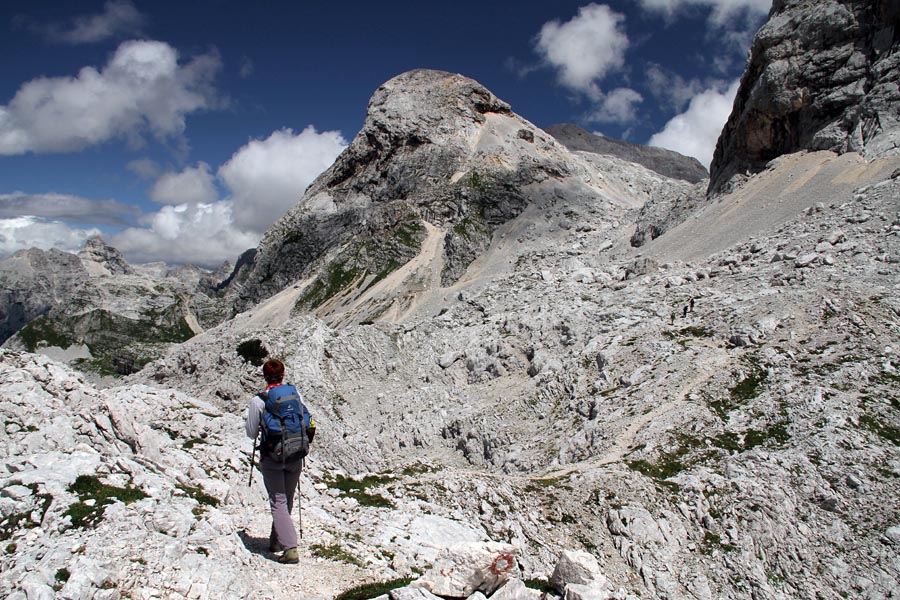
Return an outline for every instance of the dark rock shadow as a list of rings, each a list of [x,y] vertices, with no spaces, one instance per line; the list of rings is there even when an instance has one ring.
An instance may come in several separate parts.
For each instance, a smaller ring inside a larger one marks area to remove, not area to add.
[[[245,530],[240,530],[236,533],[247,550],[254,554],[256,554],[271,560],[275,560],[278,556],[274,553],[269,551],[268,546],[268,537],[256,537],[252,536]]]

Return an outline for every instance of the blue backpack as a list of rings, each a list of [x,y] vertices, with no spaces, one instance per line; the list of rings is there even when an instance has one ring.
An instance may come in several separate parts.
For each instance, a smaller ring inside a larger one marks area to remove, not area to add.
[[[262,421],[262,438],[260,446],[261,453],[280,459],[284,462],[306,457],[309,447],[307,428],[310,423],[310,416],[302,401],[302,397],[294,386],[286,384],[273,387],[259,395],[265,404]]]

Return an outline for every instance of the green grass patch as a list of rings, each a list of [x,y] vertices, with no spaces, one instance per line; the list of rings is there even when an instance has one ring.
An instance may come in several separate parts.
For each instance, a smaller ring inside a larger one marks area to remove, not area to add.
[[[421,245],[420,241],[425,232],[425,226],[416,218],[405,221],[394,229],[394,237],[403,245],[417,250]]]
[[[65,514],[71,518],[72,526],[78,528],[94,527],[102,518],[104,507],[118,500],[126,504],[130,504],[134,502],[149,497],[143,491],[130,485],[124,488],[103,484],[97,476],[80,475],[67,489],[79,497],[80,501],[69,506]]]
[[[735,546],[721,542],[721,537],[713,532],[707,531],[705,534],[701,549],[703,553],[708,555],[712,553],[716,548],[726,552],[731,552],[736,550]]]
[[[337,294],[345,289],[359,277],[366,275],[365,271],[360,271],[341,262],[336,262],[329,265],[308,288],[297,302],[296,306],[307,306],[312,309],[319,307]]]
[[[403,475],[409,477],[413,477],[428,473],[437,472],[440,468],[419,462],[409,465],[405,467],[399,472]]]
[[[767,377],[767,372],[760,368],[754,368],[739,382],[729,389],[729,395],[733,403],[739,404],[757,397],[761,390],[761,388]]]
[[[386,581],[363,584],[349,589],[337,595],[334,600],[366,600],[387,594],[392,590],[408,586],[415,578],[399,578]]]
[[[19,337],[28,351],[33,352],[42,345],[66,348],[77,343],[75,338],[69,332],[61,330],[55,327],[51,319],[45,315],[37,318],[30,322],[17,333]]]
[[[768,445],[772,442],[779,445],[785,443],[790,439],[790,435],[784,422],[779,422],[771,425],[762,431],[751,429],[744,433],[744,441],[743,450],[749,450],[757,446]]]
[[[525,489],[532,493],[543,493],[549,489],[553,489],[572,490],[572,487],[564,483],[567,479],[567,477],[547,477],[543,478],[531,478],[525,487]]]
[[[755,364],[745,375],[743,379],[728,389],[728,396],[707,397],[707,402],[709,406],[723,421],[727,420],[729,413],[760,394],[767,378],[767,371]]]
[[[673,449],[661,453],[655,461],[643,460],[644,459],[625,461],[629,468],[661,482],[689,468],[702,461],[714,457],[718,451],[734,453],[747,451],[758,446],[784,443],[791,439],[785,422],[776,422],[761,430],[749,429],[742,434],[725,432],[715,436],[701,438],[679,433],[674,436],[676,443]]]
[[[178,484],[176,487],[190,497],[202,505],[216,507],[221,503],[219,499],[203,491],[202,487],[196,486],[191,486],[183,484]]]
[[[523,580],[525,587],[537,590],[544,594],[550,595],[551,594],[556,594],[556,590],[547,578],[532,578]]]
[[[313,556],[335,561],[342,562],[361,567],[365,566],[360,560],[345,550],[338,544],[332,544],[327,546],[320,544],[314,544],[310,546],[310,550]]]
[[[394,260],[390,259],[385,267],[375,275],[375,276],[366,286],[363,290],[363,294],[371,288],[384,279],[391,273],[397,269],[400,265]]]
[[[31,484],[26,487],[32,490],[33,496],[37,499],[39,503],[37,507],[20,513],[11,514],[4,518],[0,519],[0,541],[5,541],[9,539],[21,528],[30,529],[38,527],[43,520],[44,516],[52,503],[53,499],[50,494],[42,494],[37,492],[38,488],[36,484]],[[32,515],[35,511],[39,511],[40,516],[36,521],[32,519]],[[15,544],[10,544],[14,549],[15,552]]]
[[[367,491],[368,488],[384,485],[395,480],[393,476],[386,476],[372,475],[359,480],[352,479],[341,475],[329,476],[325,478],[326,484],[330,487],[340,490],[344,496],[356,499],[360,506],[390,508],[394,508],[393,503],[388,499],[378,494],[374,494]]]
[[[21,528],[33,528],[39,526],[30,519],[30,511],[12,514],[0,520],[0,541],[4,541],[10,539],[15,532]]]

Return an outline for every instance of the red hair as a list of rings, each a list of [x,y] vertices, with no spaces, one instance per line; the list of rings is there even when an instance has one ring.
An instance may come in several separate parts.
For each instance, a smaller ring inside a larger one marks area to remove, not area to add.
[[[284,376],[285,367],[283,363],[276,359],[269,359],[263,366],[263,375],[267,383],[280,383]]]

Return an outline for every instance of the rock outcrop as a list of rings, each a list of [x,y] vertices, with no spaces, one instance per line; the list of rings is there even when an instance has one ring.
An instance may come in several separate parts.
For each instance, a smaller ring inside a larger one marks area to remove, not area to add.
[[[900,119],[897,108],[900,102],[900,5],[894,0],[775,0],[768,21],[757,34],[752,45],[748,67],[743,75],[732,113],[720,137],[711,167],[710,192],[717,193],[727,190],[732,179],[762,170],[769,161],[781,155],[804,150],[828,150],[836,152],[860,152],[870,159],[897,152],[900,145]]]
[[[478,83],[463,76],[437,71],[417,70],[397,76],[380,87],[371,98],[364,127],[336,162],[309,187],[301,201],[272,227],[261,242],[251,271],[239,289],[230,291],[237,310],[243,310],[294,284],[304,288],[296,301],[298,310],[315,310],[320,316],[332,318],[335,311],[345,312],[348,305],[361,303],[366,291],[411,261],[424,247],[432,247],[438,286],[456,282],[471,263],[487,249],[496,230],[522,214],[530,206],[542,206],[562,197],[570,198],[572,207],[604,211],[612,222],[624,216],[624,210],[641,205],[637,200],[625,201],[605,193],[592,168],[535,126],[513,113],[508,105]],[[428,273],[406,280],[392,296],[355,311],[355,323],[375,319],[433,277]]]
[[[575,124],[557,124],[546,128],[547,133],[551,134],[555,139],[572,151],[580,151],[615,156],[624,160],[642,165],[653,171],[669,178],[686,181],[690,183],[697,183],[709,179],[709,173],[698,160],[667,149],[633,144],[588,132]]]

